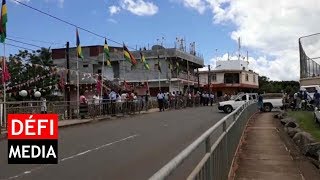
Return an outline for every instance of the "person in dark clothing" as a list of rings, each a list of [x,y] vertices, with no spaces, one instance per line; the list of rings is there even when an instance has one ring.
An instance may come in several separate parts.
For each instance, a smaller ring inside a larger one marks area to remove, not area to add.
[[[304,106],[304,110],[308,109],[307,108],[308,100],[308,95],[307,91],[304,91],[303,94]]]
[[[106,114],[110,114],[109,108],[110,108],[109,104],[110,100],[109,95],[109,91],[108,91],[104,93],[103,98],[103,113]]]
[[[316,90],[314,94],[314,97],[315,107],[319,108],[320,100],[320,93]]]
[[[258,94],[258,107],[261,113],[262,111],[263,113],[263,108],[264,110],[263,105],[263,98],[261,94]]]
[[[147,89],[145,97],[145,101],[146,111],[148,111],[149,101],[149,92]]]
[[[164,111],[164,95],[160,90],[157,96],[158,104],[158,105],[160,112]]]

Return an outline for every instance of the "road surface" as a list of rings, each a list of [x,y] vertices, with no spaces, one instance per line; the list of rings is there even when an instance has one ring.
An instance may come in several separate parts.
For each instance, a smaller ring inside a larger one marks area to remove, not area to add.
[[[7,140],[0,141],[0,179],[50,180],[65,180],[69,179],[80,180],[90,180],[95,179],[100,180],[141,180],[149,178],[158,170],[211,126],[221,119],[225,114],[218,111],[217,106],[209,107],[190,108],[181,110],[158,112],[109,121],[102,121],[94,123],[65,128],[59,130],[59,163],[56,165],[7,165]],[[200,159],[205,148],[200,147],[192,156],[170,179],[182,179],[186,177],[190,171]]]

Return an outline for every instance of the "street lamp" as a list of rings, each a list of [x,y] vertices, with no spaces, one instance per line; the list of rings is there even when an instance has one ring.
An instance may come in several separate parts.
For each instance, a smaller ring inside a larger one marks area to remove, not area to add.
[[[21,95],[24,102],[24,98],[28,95],[28,92],[25,90],[21,90],[19,93],[20,97]],[[23,103],[22,103],[23,106],[27,104]]]
[[[41,97],[41,93],[38,91],[37,90],[34,94],[35,97],[37,98]]]
[[[21,90],[19,93],[20,96],[25,97],[29,94],[28,93],[26,90]]]

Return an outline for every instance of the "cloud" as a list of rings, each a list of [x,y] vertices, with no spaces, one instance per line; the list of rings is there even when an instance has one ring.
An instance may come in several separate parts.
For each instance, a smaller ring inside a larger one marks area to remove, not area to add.
[[[183,5],[188,8],[191,8],[196,10],[201,14],[203,14],[207,8],[206,3],[202,0],[182,0]]]
[[[116,20],[112,18],[108,18],[107,21],[112,23],[117,24],[119,22],[117,21]]]
[[[118,14],[121,10],[121,8],[117,6],[113,5],[114,6],[110,6],[109,9],[110,15]]]
[[[16,0],[23,3],[27,3],[31,1],[30,0]],[[16,4],[20,4],[19,3],[13,0],[9,0],[12,2]]]
[[[58,7],[63,8],[64,2],[64,0],[43,0],[47,3],[52,2],[57,2],[58,6]],[[16,0],[22,3],[28,3],[32,0]],[[16,4],[20,4],[19,3],[13,0],[9,0],[12,2]]]
[[[230,36],[233,40],[237,41],[238,37],[241,37],[243,47],[258,52],[258,56],[250,60],[254,68],[253,70],[269,76],[271,79],[284,80],[299,80],[299,63],[298,38],[304,35],[311,34],[317,32],[320,27],[319,20],[320,12],[318,8],[320,5],[320,0],[306,0],[302,1],[282,0],[270,0],[266,1],[244,0],[199,0],[198,4],[205,4],[206,8],[212,12],[213,18],[213,22],[217,24],[223,24],[228,23],[234,25],[235,27]],[[319,49],[320,43],[318,47],[315,43],[308,45],[312,49]],[[197,7],[188,6],[197,10],[198,11]],[[186,3],[191,0],[182,0]]]
[[[151,16],[157,13],[159,9],[157,5],[156,6],[153,2],[149,2],[144,0],[121,0],[120,4],[122,9],[124,9],[136,15],[141,16]]]

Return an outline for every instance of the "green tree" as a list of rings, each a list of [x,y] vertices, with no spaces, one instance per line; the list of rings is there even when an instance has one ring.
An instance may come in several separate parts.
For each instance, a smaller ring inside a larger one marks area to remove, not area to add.
[[[29,94],[29,98],[33,98],[33,90],[37,88],[38,92],[41,88],[41,94],[45,97],[50,99],[50,95],[51,96],[56,84],[57,84],[60,78],[56,75],[49,76],[54,70],[54,65],[52,60],[51,55],[50,49],[42,48],[36,51],[30,51],[32,52],[26,50],[22,51],[21,50],[16,54],[10,54],[9,59],[8,66],[11,77],[9,84],[9,86],[14,87],[21,84],[28,82],[30,83],[26,84],[22,87],[18,88],[15,88],[11,91],[15,92],[19,92],[19,89],[32,90],[32,94]],[[18,94],[13,97],[17,100],[21,100]],[[44,77],[44,78],[40,80],[36,80],[36,78]],[[33,83],[29,81],[31,80],[35,80]]]

